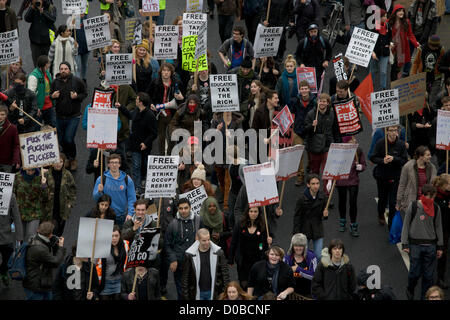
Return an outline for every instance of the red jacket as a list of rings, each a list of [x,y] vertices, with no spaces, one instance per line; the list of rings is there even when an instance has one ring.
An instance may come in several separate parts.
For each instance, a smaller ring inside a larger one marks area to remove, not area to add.
[[[410,62],[411,60],[411,54],[409,44],[409,40],[413,44],[415,48],[419,48],[419,44],[416,39],[412,31],[412,29],[411,24],[409,19],[407,19],[408,28],[407,32],[403,31],[403,29],[397,30],[395,26],[395,21],[389,21],[389,23],[392,27],[392,39],[394,39],[398,31],[400,31],[401,32],[400,37],[401,37],[402,47],[404,48],[405,54],[405,63]],[[393,16],[397,10],[402,9],[405,11],[405,17],[407,17],[407,13],[403,5],[397,4],[396,6],[395,4],[392,14]],[[393,50],[393,54],[396,55],[395,48]],[[400,63],[399,66],[401,66]]]
[[[6,119],[4,125],[3,123],[3,128],[0,132],[0,164],[10,165],[21,164],[20,157],[20,147],[17,127],[10,123],[8,119]]]

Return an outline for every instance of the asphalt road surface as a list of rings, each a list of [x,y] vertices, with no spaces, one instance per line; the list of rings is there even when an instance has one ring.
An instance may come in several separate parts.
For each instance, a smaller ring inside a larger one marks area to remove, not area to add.
[[[325,233],[324,247],[334,238],[340,238],[345,242],[346,251],[357,272],[371,265],[378,265],[381,271],[381,283],[392,287],[398,299],[406,299],[405,290],[407,283],[407,262],[403,259],[397,246],[390,244],[387,226],[380,226],[377,221],[376,204],[375,198],[377,194],[376,183],[372,175],[373,165],[369,164],[365,172],[360,174],[361,181],[359,190],[358,205],[358,218],[360,237],[356,238],[351,237],[348,231],[341,234],[338,230],[337,196],[333,196],[334,209],[330,211],[329,219],[324,222]],[[91,175],[87,175],[84,170],[88,159],[88,151],[86,147],[86,133],[79,125],[76,138],[79,169],[73,173],[77,187],[77,202],[66,225],[64,234],[65,240],[65,246],[69,249],[77,240],[79,217],[84,216],[95,204],[92,198],[93,179]],[[300,194],[304,192],[304,187],[296,187],[294,178],[286,183],[283,205],[284,214],[279,220],[275,243],[288,250],[292,233],[292,227],[295,204]],[[218,49],[221,44],[218,34],[218,20],[216,14],[214,19],[208,18],[208,48],[212,55],[212,60],[219,69],[219,73],[224,71],[217,53]],[[25,71],[29,73],[33,68],[30,52],[28,32],[29,24],[22,19],[19,23],[20,35],[20,45]],[[9,288],[4,288],[0,283],[0,300],[18,300],[26,298],[20,281],[13,281]],[[89,91],[89,97],[83,102],[83,108],[91,101],[93,88],[98,85],[98,64],[91,55],[89,59],[89,65],[87,79]],[[185,4],[183,0],[168,0],[165,18],[165,24],[171,24],[176,16],[182,14]],[[360,145],[366,154],[370,145],[372,129],[366,118],[362,116],[364,130],[357,137]],[[443,16],[438,33],[445,48],[450,48],[450,16]],[[167,299],[176,299],[176,292],[170,271]],[[97,16],[100,12],[98,1],[94,1],[90,3],[89,17]],[[332,63],[327,70],[324,85],[324,92],[328,92],[328,80],[333,75]],[[288,40],[288,48],[286,54],[295,52],[297,41],[295,37]],[[63,15],[59,4],[56,26],[65,23],[67,16]],[[361,67],[356,69],[356,76],[362,81],[369,70]],[[345,53],[345,47],[337,43],[332,54]],[[12,8],[17,12],[22,1],[12,1]],[[237,280],[237,274],[234,266],[232,273],[232,277]],[[420,288],[416,288],[416,300],[419,296]],[[243,20],[234,22],[244,26]],[[152,149],[156,151],[156,146]],[[447,270],[447,280],[449,274]]]

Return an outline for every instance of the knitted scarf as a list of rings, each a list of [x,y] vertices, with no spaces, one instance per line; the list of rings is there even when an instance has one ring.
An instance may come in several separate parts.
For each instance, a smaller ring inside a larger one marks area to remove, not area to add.
[[[297,81],[296,72],[288,73],[286,69],[285,69],[282,74],[282,93],[284,100],[285,104],[290,104],[291,98],[292,97],[296,97],[298,94]],[[290,89],[289,83],[289,79],[290,77],[293,81],[292,88],[292,92]]]
[[[211,228],[213,232],[215,232],[219,233],[223,232],[223,217],[221,212],[219,208],[219,205],[217,201],[214,197],[208,197],[203,203],[200,210],[200,218],[201,216],[203,222],[207,227]],[[214,203],[216,206],[216,210],[214,214],[211,214],[208,209],[211,203]]]
[[[426,197],[423,195],[421,195],[420,199],[422,203],[422,205],[426,214],[431,217],[434,217],[435,212],[434,207],[434,200]]]

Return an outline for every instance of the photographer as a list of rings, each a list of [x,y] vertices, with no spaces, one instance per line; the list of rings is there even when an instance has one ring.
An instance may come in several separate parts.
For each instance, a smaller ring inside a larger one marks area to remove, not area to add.
[[[149,206],[148,200],[144,199],[138,199],[134,204],[134,210],[135,212],[131,219],[127,220],[124,224],[122,229],[122,233],[123,239],[131,242],[138,237],[140,232],[145,228],[152,227],[156,227],[156,222],[151,216],[146,214]]]
[[[49,32],[50,29],[56,31],[55,24],[57,13],[56,9],[50,0],[32,0],[32,4],[25,16],[25,21],[31,24],[29,31],[30,44],[33,62],[36,68],[37,62],[37,58],[42,55],[47,55],[49,51],[51,43]]]

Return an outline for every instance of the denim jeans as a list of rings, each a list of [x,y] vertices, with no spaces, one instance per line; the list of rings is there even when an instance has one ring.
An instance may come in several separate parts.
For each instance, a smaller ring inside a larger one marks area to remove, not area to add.
[[[52,292],[34,292],[28,289],[24,288],[26,297],[26,300],[52,300]]]
[[[410,255],[410,269],[408,275],[408,289],[410,292],[414,292],[415,287],[417,284],[420,277],[422,277],[421,299],[424,300],[426,291],[433,285],[434,274],[434,270],[436,269],[437,258],[436,251],[436,244],[424,245],[420,245],[410,244],[409,248],[410,250],[409,257]]]
[[[446,0],[445,4],[446,2],[446,9],[445,13],[450,13],[450,0]]]
[[[321,252],[323,248],[323,238],[318,238],[320,239],[312,240],[311,238],[311,240],[313,243],[313,250],[319,262],[321,258]]]
[[[75,61],[77,65],[77,71],[75,75],[80,78],[82,79],[86,79],[86,75],[88,66],[89,52],[85,54],[79,54],[75,56]]]
[[[133,181],[135,184],[136,191],[139,192],[141,191],[141,184],[142,178],[143,178],[141,174],[142,170],[142,166],[146,166],[145,155],[140,152],[132,152],[132,177]]]
[[[58,136],[58,142],[62,148],[63,152],[69,160],[74,160],[76,157],[76,148],[75,137],[80,119],[80,115],[79,117],[65,119],[57,118],[56,124]]]
[[[211,291],[200,291],[200,299],[198,300],[211,300]]]
[[[56,128],[57,124],[56,123],[56,113],[54,107],[52,107],[50,108],[45,110],[41,110],[41,116],[39,120],[45,124],[45,125],[49,125],[53,127],[54,128]]]
[[[178,298],[178,300],[181,300],[182,292],[182,285],[181,281],[182,277],[182,265],[178,260],[178,265],[176,270],[173,274]],[[170,262],[169,265],[170,267]]]
[[[232,30],[235,18],[234,14],[232,15],[218,15],[219,33],[222,44],[226,40],[232,37]]]
[[[378,72],[379,78],[380,90],[385,90],[387,87],[387,71],[389,60],[389,56],[379,56],[378,59],[379,60],[371,59],[370,68],[370,73],[371,71],[374,86],[375,88],[375,76]]]

